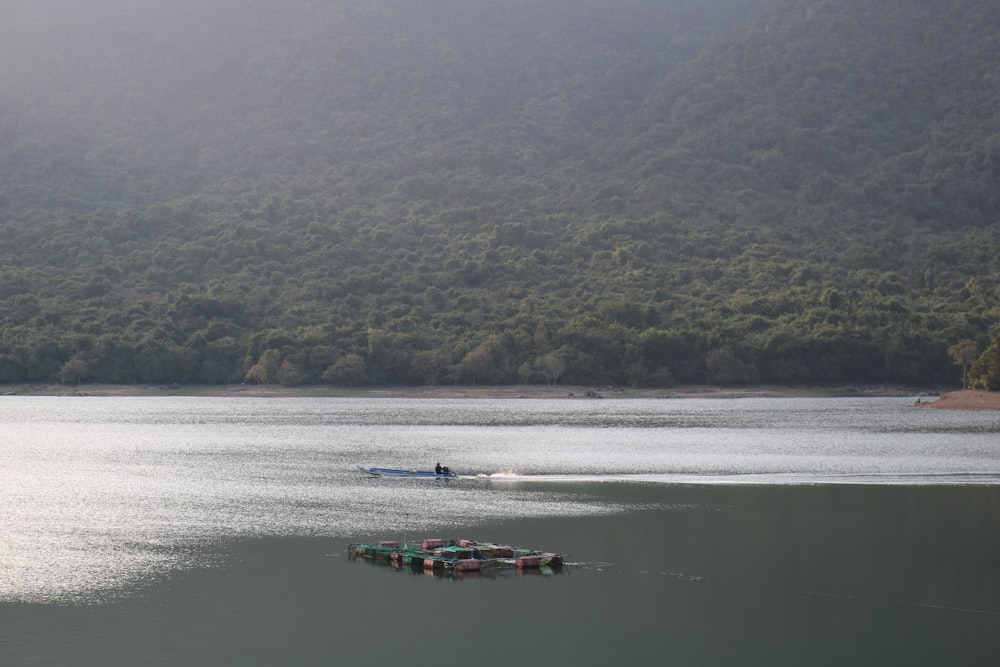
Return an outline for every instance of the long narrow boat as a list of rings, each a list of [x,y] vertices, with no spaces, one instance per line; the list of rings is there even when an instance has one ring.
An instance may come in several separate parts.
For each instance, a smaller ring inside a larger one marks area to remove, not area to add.
[[[457,473],[447,472],[437,473],[433,471],[394,469],[374,467],[366,467],[361,464],[357,465],[358,470],[373,476],[378,477],[421,478],[419,479],[458,479]]]

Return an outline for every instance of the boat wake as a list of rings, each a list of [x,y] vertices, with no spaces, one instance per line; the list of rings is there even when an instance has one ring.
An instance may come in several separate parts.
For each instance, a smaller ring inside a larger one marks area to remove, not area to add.
[[[580,473],[558,474],[526,474],[511,472],[496,472],[494,473],[481,473],[467,478],[503,482],[562,482],[585,483],[616,482],[658,482],[662,476],[657,474],[644,474],[626,473],[614,474]]]
[[[961,473],[819,473],[797,472],[733,473],[609,473],[527,474],[505,471],[460,476],[464,479],[484,480],[494,482],[531,483],[616,483],[716,485],[893,485],[916,486],[963,486],[1000,485],[1000,473],[983,473],[979,472]]]

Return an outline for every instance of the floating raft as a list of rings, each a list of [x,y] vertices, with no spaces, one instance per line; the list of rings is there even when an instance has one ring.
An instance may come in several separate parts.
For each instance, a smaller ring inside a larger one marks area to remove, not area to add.
[[[522,572],[543,570],[554,571],[562,568],[566,558],[561,554],[464,539],[457,540],[425,539],[418,545],[401,545],[395,541],[381,541],[375,544],[351,544],[348,548],[348,556],[353,559],[359,558],[388,564],[398,568],[406,567],[433,573],[468,573],[495,568],[513,568]]]

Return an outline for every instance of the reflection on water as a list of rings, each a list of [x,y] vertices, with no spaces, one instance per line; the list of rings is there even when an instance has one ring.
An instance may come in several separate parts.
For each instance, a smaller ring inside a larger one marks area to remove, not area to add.
[[[348,561],[348,539],[329,537],[260,538],[215,544],[217,569],[192,569],[149,584],[139,594],[97,606],[0,605],[0,655],[11,665],[294,665],[363,664],[374,660],[429,666],[455,660],[491,667],[528,663],[604,667],[610,664],[723,666],[878,665],[993,665],[1000,649],[1000,532],[1000,487],[989,486],[697,485],[559,483],[561,493],[584,496],[601,505],[635,504],[648,508],[619,514],[527,518],[455,528],[454,535],[550,547],[568,553],[574,565],[557,576],[453,578],[419,575]]]
[[[158,398],[6,398],[0,399],[0,483],[4,524],[0,539],[0,601],[97,601],[124,594],[175,571],[212,565],[209,546],[226,540],[285,536],[358,537],[472,525],[491,526],[510,519],[614,515],[660,506],[639,492],[644,484],[755,484],[996,485],[1000,482],[999,419],[995,413],[913,410],[908,399],[575,400],[220,399]],[[427,468],[439,460],[465,476],[455,481],[371,479],[356,472],[355,464]],[[601,484],[633,484],[634,492],[609,496],[600,491]]]

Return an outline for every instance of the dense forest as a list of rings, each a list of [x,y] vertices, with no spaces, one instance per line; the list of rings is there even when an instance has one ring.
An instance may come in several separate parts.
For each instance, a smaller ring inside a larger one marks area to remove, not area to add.
[[[957,386],[966,374],[980,386],[1000,387],[1000,13],[987,0],[840,0],[177,0],[8,0],[0,33],[0,382],[260,383],[357,385],[555,383],[666,386],[676,383],[897,383]]]

